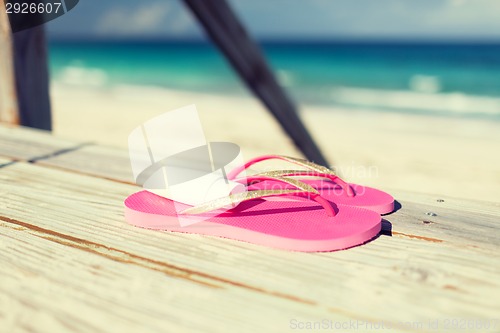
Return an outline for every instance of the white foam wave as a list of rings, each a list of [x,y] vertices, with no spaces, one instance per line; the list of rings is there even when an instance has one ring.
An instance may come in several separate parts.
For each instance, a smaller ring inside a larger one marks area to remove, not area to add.
[[[108,81],[108,76],[106,72],[100,69],[96,68],[91,68],[75,65],[65,67],[56,77],[56,80],[61,83],[71,85],[98,87],[104,86]]]
[[[427,93],[438,93],[441,89],[441,85],[439,77],[435,76],[423,75],[419,74],[411,77],[409,84],[410,89],[418,92]]]
[[[332,89],[330,95],[334,102],[342,104],[357,106],[408,110],[436,112],[435,111],[448,113],[465,114],[500,115],[500,98],[484,96],[470,95],[459,93],[430,93],[410,91],[386,90],[368,89],[358,88],[338,87]]]

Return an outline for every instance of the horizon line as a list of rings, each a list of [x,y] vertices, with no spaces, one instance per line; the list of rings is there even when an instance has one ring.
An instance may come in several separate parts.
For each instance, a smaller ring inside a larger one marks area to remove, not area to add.
[[[500,44],[500,38],[429,38],[369,38],[363,37],[347,38],[343,37],[329,38],[291,38],[287,37],[283,38],[259,38],[255,40],[260,44],[283,43],[312,44],[324,44],[328,43],[347,44],[455,44],[462,45],[485,44]],[[185,43],[212,44],[211,40],[205,38],[191,37],[187,38],[156,36],[147,37],[131,36],[105,36],[99,37],[79,36],[69,37],[47,36],[47,41],[49,42],[111,42],[122,43],[126,42],[133,43]]]

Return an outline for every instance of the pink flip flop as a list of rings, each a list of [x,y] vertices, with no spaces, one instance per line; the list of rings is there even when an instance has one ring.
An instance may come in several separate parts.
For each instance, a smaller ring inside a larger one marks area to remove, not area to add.
[[[394,198],[389,194],[377,189],[360,185],[347,183],[335,174],[332,170],[325,167],[306,160],[290,157],[278,155],[265,155],[252,159],[243,165],[234,169],[228,173],[228,179],[234,179],[243,171],[255,164],[266,160],[277,159],[297,165],[304,168],[304,170],[281,170],[259,173],[254,176],[261,177],[261,180],[256,179],[249,183],[249,190],[272,190],[283,189],[288,190],[296,188],[294,184],[273,180],[274,177],[301,177],[300,181],[309,185],[318,190],[322,197],[339,205],[353,206],[368,209],[376,212],[380,214],[388,214],[394,210]],[[304,179],[304,177],[313,177],[322,179]]]
[[[311,252],[341,250],[365,243],[377,236],[381,229],[381,216],[373,211],[356,207],[338,205],[326,199],[313,188],[300,182],[284,178],[276,178],[272,180],[295,185],[293,190],[259,190],[233,194],[196,207],[185,205],[180,213],[184,219],[207,214],[205,220],[182,227],[179,222],[179,208],[182,204],[146,191],[141,191],[131,195],[125,201],[125,216],[128,223],[139,227],[222,237],[277,248],[296,251]],[[222,209],[237,202],[236,208],[228,210]],[[261,177],[250,177],[254,182]],[[261,181],[266,181],[263,176]]]

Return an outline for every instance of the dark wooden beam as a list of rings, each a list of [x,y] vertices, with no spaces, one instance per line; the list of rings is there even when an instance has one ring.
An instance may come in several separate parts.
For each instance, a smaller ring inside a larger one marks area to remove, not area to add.
[[[17,32],[13,34],[14,63],[17,95],[18,99],[19,116],[21,125],[41,129],[48,130],[52,130],[51,117],[51,111],[49,95],[49,79],[47,59],[47,50],[45,36],[43,26],[39,26],[30,29]]]
[[[17,104],[17,97],[15,85],[12,49],[12,34],[8,18],[5,9],[4,0],[0,0],[0,123],[15,125],[19,124],[19,118]]]
[[[320,164],[328,165],[327,161],[301,121],[295,106],[277,82],[264,57],[258,45],[249,35],[233,11],[225,0],[183,0],[201,23],[210,37],[222,52],[247,86],[267,107],[296,145],[308,159]]]

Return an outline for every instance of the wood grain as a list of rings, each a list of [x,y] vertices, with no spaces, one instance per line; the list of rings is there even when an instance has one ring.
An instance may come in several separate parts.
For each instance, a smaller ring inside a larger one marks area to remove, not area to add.
[[[38,161],[44,165],[90,175],[97,177],[104,178],[119,182],[134,184],[129,156],[127,151],[117,149],[98,145],[86,145],[68,154],[59,154],[48,159]]]
[[[293,319],[300,321],[368,322],[392,324],[398,331],[434,331],[425,326],[431,320],[460,319],[488,320],[499,319],[500,299],[500,263],[498,226],[500,219],[499,203],[463,200],[406,192],[393,192],[401,204],[399,211],[386,216],[382,235],[368,244],[345,251],[313,254],[286,252],[220,238],[139,229],[126,224],[123,215],[123,199],[139,188],[122,180],[128,165],[120,167],[127,153],[109,148],[89,146],[30,163],[30,154],[17,154],[17,163],[9,163],[13,150],[0,145],[0,164],[6,165],[0,169],[0,267],[7,268],[0,271],[0,327],[16,326],[21,331],[51,332],[70,329],[83,332],[136,331],[141,327],[151,331],[290,331]],[[41,133],[33,132],[33,138],[43,151],[67,146],[68,142],[53,137],[40,139]],[[29,143],[31,130],[19,136]],[[374,331],[360,325],[356,331]],[[465,331],[455,327],[449,331]]]
[[[0,309],[9,311],[0,311],[1,332],[12,332],[162,332],[193,331],[216,332],[224,331],[224,326],[248,332],[253,330],[264,331],[270,328],[270,322],[279,332],[288,329],[288,320],[297,310],[314,318],[314,309],[305,304],[286,302],[272,296],[249,292],[233,286],[213,287],[195,283],[146,266],[136,265],[125,260],[99,255],[49,239],[42,233],[24,232],[1,225],[2,237],[0,259],[3,268],[0,274]],[[263,308],[269,309],[264,313],[258,313]]]
[[[72,140],[64,140],[60,138],[56,138],[46,131],[42,130],[30,129],[24,127],[12,126],[13,127],[0,126],[0,156],[8,157],[14,160],[21,160],[25,161],[46,159],[68,151],[78,149],[83,146],[91,144],[92,143],[83,143]]]

